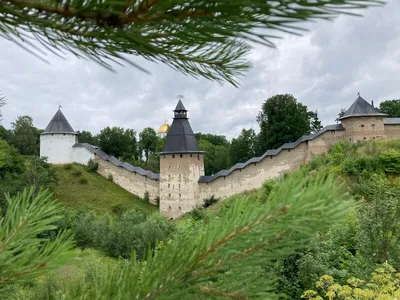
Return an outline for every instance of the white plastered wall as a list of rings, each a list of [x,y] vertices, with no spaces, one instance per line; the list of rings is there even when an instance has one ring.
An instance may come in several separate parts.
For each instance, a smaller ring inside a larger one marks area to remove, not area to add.
[[[40,136],[40,157],[48,157],[48,163],[57,164],[64,164],[73,162],[71,155],[72,148],[76,141],[76,135],[72,134],[45,134]]]
[[[71,149],[70,156],[70,160],[73,162],[81,164],[86,165],[90,159],[95,159],[94,154],[85,148],[83,147],[74,147]]]

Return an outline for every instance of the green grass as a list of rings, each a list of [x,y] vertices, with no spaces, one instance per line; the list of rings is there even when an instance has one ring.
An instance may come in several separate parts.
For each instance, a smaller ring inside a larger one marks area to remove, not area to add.
[[[76,210],[93,210],[99,213],[112,213],[112,206],[120,204],[121,208],[127,208],[136,207],[141,208],[149,212],[157,211],[157,207],[146,202],[139,197],[132,194],[98,174],[87,172],[84,166],[74,164],[70,166],[56,166],[57,173],[59,180],[58,184],[54,189],[54,195],[57,200],[62,202],[68,208]],[[82,178],[87,178],[87,183],[82,183],[85,179]]]

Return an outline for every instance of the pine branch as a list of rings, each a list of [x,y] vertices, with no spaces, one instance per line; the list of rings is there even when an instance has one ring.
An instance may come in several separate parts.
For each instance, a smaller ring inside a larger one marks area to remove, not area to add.
[[[307,246],[308,241],[319,232],[327,230],[331,225],[341,221],[352,206],[349,196],[344,192],[344,188],[331,177],[323,178],[319,177],[311,178],[299,172],[276,185],[269,199],[264,204],[250,198],[244,199],[238,198],[227,212],[200,228],[196,235],[174,239],[161,250],[150,254],[145,262],[133,262],[128,266],[114,268],[105,278],[97,278],[95,286],[91,287],[80,286],[78,289],[84,290],[82,299],[220,299],[278,299],[275,289],[276,276],[266,270],[278,260]],[[65,297],[69,299],[68,290]]]
[[[275,1],[257,0],[110,0],[0,0],[0,35],[17,43],[33,53],[42,51],[29,41],[32,37],[50,51],[61,52],[65,50],[79,57],[85,57],[93,60],[105,67],[112,69],[111,63],[129,63],[141,69],[142,68],[120,54],[130,54],[143,57],[148,60],[161,62],[185,74],[196,77],[200,76],[221,82],[227,81],[237,86],[237,81],[251,65],[245,58],[251,49],[249,43],[259,43],[271,47],[275,46],[271,39],[279,37],[273,32],[287,32],[298,35],[304,29],[294,24],[308,20],[331,19],[342,13],[349,14],[356,9],[363,9],[370,6],[384,4],[385,0],[282,0]]]
[[[39,234],[45,231],[55,229],[54,223],[62,218],[62,206],[51,201],[51,194],[47,191],[40,191],[36,197],[34,194],[34,188],[24,191],[13,198],[7,197],[9,204],[4,216],[0,221],[0,291],[7,285],[20,282],[28,282],[37,276],[64,263],[71,255],[70,251],[73,245],[71,237],[68,232],[60,232],[57,237],[53,240],[38,238]]]

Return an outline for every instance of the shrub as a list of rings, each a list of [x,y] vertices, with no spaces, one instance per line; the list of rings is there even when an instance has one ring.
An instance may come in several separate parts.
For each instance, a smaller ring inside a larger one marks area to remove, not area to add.
[[[94,160],[91,157],[88,162],[86,166],[86,170],[93,173],[97,172],[99,166],[98,162]]]
[[[88,179],[86,177],[82,177],[79,179],[79,183],[82,184],[87,184],[88,183]]]
[[[129,209],[114,217],[106,216],[98,217],[94,212],[84,213],[78,213],[75,221],[73,225],[73,229],[77,246],[82,249],[89,248],[99,249],[109,256],[114,257],[130,258],[132,251],[135,251],[138,258],[141,259],[145,257],[149,248],[154,248],[158,242],[167,240],[175,230],[174,224],[169,222],[159,214],[149,215],[141,210],[133,209]],[[120,210],[117,204],[116,209]]]
[[[346,285],[341,285],[335,282],[334,278],[328,275],[321,276],[319,281],[315,283],[319,292],[312,290],[308,290],[303,293],[302,298],[318,300],[329,299],[329,300],[340,299],[398,299],[400,296],[400,274],[396,273],[395,269],[388,264],[384,264],[381,268],[377,268],[371,275],[371,279],[367,281],[356,278],[349,278]]]
[[[110,173],[108,173],[107,178],[109,181],[113,181],[113,175]]]
[[[195,208],[195,209],[189,212],[188,215],[191,218],[196,221],[202,220],[206,218],[207,216],[206,210],[205,212],[204,210],[197,208]]]
[[[387,151],[379,155],[379,157],[385,172],[387,173],[396,174],[400,174],[400,151],[398,151],[393,149],[388,151]]]
[[[82,176],[82,171],[80,170],[74,170],[72,173],[72,174],[74,177],[78,177]]]
[[[111,207],[112,211],[117,214],[119,215],[123,213],[124,209],[121,203],[115,203],[117,204],[113,204]]]
[[[149,192],[147,191],[145,191],[143,198],[143,199],[145,202],[149,202]]]
[[[66,170],[71,170],[72,168],[72,164],[66,164],[62,167]]]
[[[204,208],[206,208],[218,202],[219,200],[217,197],[216,199],[214,195],[213,195],[210,197],[205,199],[203,205]]]

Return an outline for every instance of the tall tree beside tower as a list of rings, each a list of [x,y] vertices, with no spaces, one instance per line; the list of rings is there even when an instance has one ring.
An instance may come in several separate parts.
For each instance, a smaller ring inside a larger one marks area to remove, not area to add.
[[[262,108],[257,117],[257,121],[260,125],[259,144],[259,155],[270,149],[275,149],[287,142],[291,142],[295,141],[303,135],[311,133],[310,115],[306,106],[298,102],[296,98],[289,94],[278,94],[268,99],[263,103]]]

